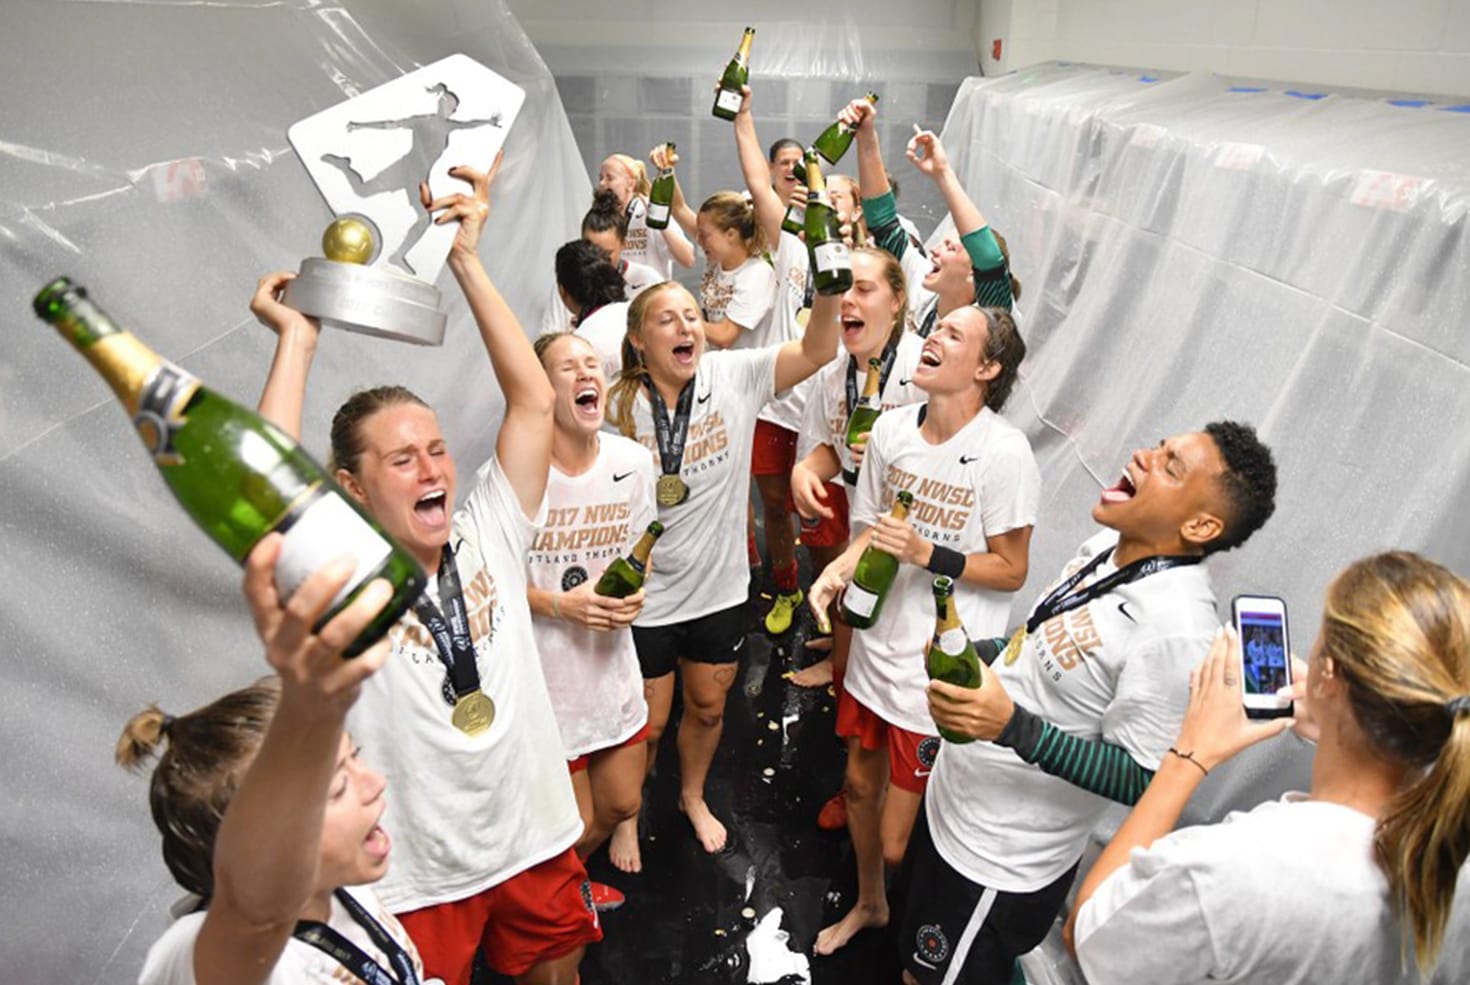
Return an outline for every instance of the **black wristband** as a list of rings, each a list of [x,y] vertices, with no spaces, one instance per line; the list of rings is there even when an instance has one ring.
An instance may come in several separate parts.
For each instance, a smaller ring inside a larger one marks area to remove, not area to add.
[[[957,580],[962,576],[965,568],[966,558],[964,554],[949,548],[933,544],[931,556],[926,566],[927,570],[934,574],[945,575]]]
[[[981,662],[988,666],[993,664],[995,660],[1005,648],[1007,640],[1003,638],[983,638],[971,640]]]
[[[996,744],[1012,748],[1025,761],[1034,763],[1038,744],[1044,734],[1045,721],[1019,703],[1013,703],[1013,712],[1010,719],[995,740]]]

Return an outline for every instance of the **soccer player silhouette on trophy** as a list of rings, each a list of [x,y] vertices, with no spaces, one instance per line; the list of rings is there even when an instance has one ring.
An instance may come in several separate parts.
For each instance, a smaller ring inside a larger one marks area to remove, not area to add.
[[[360,129],[406,129],[413,135],[410,150],[366,182],[352,165],[349,158],[336,154],[323,154],[320,159],[338,169],[348,180],[355,195],[363,199],[388,191],[402,193],[418,218],[387,261],[413,274],[417,273],[405,257],[431,224],[432,218],[421,206],[419,199],[419,184],[426,180],[431,169],[447,149],[450,134],[455,130],[488,126],[500,127],[502,114],[498,112],[484,120],[460,121],[451,119],[461,100],[444,84],[439,83],[425,91],[439,95],[436,111],[402,119],[347,123],[348,133]]]

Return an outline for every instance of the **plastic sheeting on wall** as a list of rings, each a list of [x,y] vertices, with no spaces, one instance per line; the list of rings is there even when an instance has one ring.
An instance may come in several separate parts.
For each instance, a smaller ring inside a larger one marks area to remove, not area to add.
[[[1462,507],[1470,476],[1470,332],[1466,331],[1470,292],[1470,161],[1470,118],[1462,112],[1190,75],[1162,77],[1051,63],[993,80],[969,79],[961,88],[943,135],[968,189],[1008,243],[1024,290],[1020,305],[1029,354],[1006,415],[1027,431],[1042,466],[1045,494],[1018,607],[1031,601],[1093,527],[1088,511],[1134,449],[1223,417],[1253,422],[1276,452],[1280,482],[1275,516],[1249,543],[1210,562],[1223,617],[1237,592],[1277,593],[1289,601],[1293,646],[1304,657],[1315,635],[1325,589],[1333,574],[1360,556],[1391,547],[1417,550],[1463,574],[1470,571],[1470,524]],[[1287,736],[1249,752],[1209,778],[1186,820],[1212,819],[1308,784],[1309,755],[1300,741]],[[1053,939],[1027,970],[1069,974]]]
[[[0,698],[0,828],[3,838],[6,983],[132,981],[177,892],[160,860],[144,781],[115,769],[111,752],[124,720],[152,700],[177,713],[258,677],[266,669],[241,599],[237,570],[176,507],[111,393],[81,357],[30,313],[30,299],[45,280],[62,272],[90,287],[99,303],[149,344],[237,402],[255,404],[274,342],[246,311],[258,276],[316,254],[330,214],[285,140],[287,126],[318,110],[459,50],[528,89],[528,102],[511,133],[482,249],[487,267],[522,316],[539,316],[554,251],[584,212],[591,189],[549,72],[502,3],[389,0],[344,4],[290,0],[286,2],[7,4],[0,48],[7,95],[0,113],[0,302],[8,329],[0,357],[0,535],[3,539]],[[448,439],[466,469],[488,457],[500,415],[501,397],[453,280],[445,276],[451,323],[443,349],[423,349],[330,331],[322,339],[306,415],[306,446],[324,458],[330,413],[351,390],[384,382],[404,382],[437,406]]]

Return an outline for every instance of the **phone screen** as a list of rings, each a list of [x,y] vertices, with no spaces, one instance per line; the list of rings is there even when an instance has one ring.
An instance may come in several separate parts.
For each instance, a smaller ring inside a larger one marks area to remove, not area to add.
[[[1247,694],[1273,695],[1288,686],[1287,650],[1285,637],[1284,618],[1281,613],[1253,611],[1242,609],[1238,618],[1244,677],[1244,689]]]

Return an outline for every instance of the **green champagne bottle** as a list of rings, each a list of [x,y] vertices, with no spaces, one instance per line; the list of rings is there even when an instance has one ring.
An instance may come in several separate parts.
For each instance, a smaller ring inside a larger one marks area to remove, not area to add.
[[[596,594],[613,598],[625,598],[637,592],[643,585],[652,548],[665,529],[659,521],[653,521],[635,544],[629,556],[616,558],[604,571],[594,588]]]
[[[749,58],[754,35],[754,28],[746,27],[738,49],[726,67],[720,80],[720,88],[716,95],[712,112],[715,117],[733,122],[739,110],[743,100],[742,88],[749,82]]]
[[[239,563],[266,534],[279,530],[286,537],[274,572],[281,599],[288,599],[309,576],[332,559],[352,555],[357,568],[320,622],[325,624],[375,578],[386,578],[394,589],[389,604],[343,653],[354,657],[380,638],[418,597],[425,587],[425,574],[416,560],[392,540],[290,436],[250,411],[205,388],[194,376],[164,360],[91,303],[85,290],[62,277],[46,285],[35,298],[34,310],[79,350],[115,390],[173,495],[199,526]]]
[[[856,132],[840,121],[835,121],[812,143],[812,148],[830,165],[836,165],[848,150]],[[875,105],[878,100],[876,93],[869,91],[865,96],[870,105]]]
[[[647,228],[662,230],[668,226],[674,194],[674,169],[671,165],[660,170],[650,189],[646,217]],[[675,149],[675,144],[669,141],[665,146],[666,154],[671,156]]]
[[[881,402],[879,392],[881,377],[881,361],[877,358],[869,358],[862,396],[858,405],[852,409],[847,426],[846,444],[850,447],[870,431],[881,412]]]
[[[823,295],[841,294],[850,288],[852,283],[851,260],[848,248],[841,235],[839,216],[829,202],[821,169],[815,152],[808,150],[806,157],[809,191],[805,220],[805,237],[810,256],[810,267],[816,291]]]
[[[806,211],[805,207],[794,201],[787,208],[780,229],[793,235],[799,235],[804,232]]]
[[[855,569],[853,577],[843,594],[841,613],[845,622],[856,629],[869,629],[878,622],[884,600],[899,570],[899,562],[896,557],[878,549],[870,544],[861,555]],[[906,490],[898,492],[891,514],[895,519],[904,519],[913,503],[913,495]]]
[[[979,688],[983,682],[980,659],[959,618],[954,600],[954,582],[950,577],[941,575],[934,579],[933,588],[936,610],[936,619],[934,635],[926,651],[926,668],[928,676],[932,679],[971,689]],[[971,737],[938,727],[939,734],[947,741],[959,744],[974,741]]]

